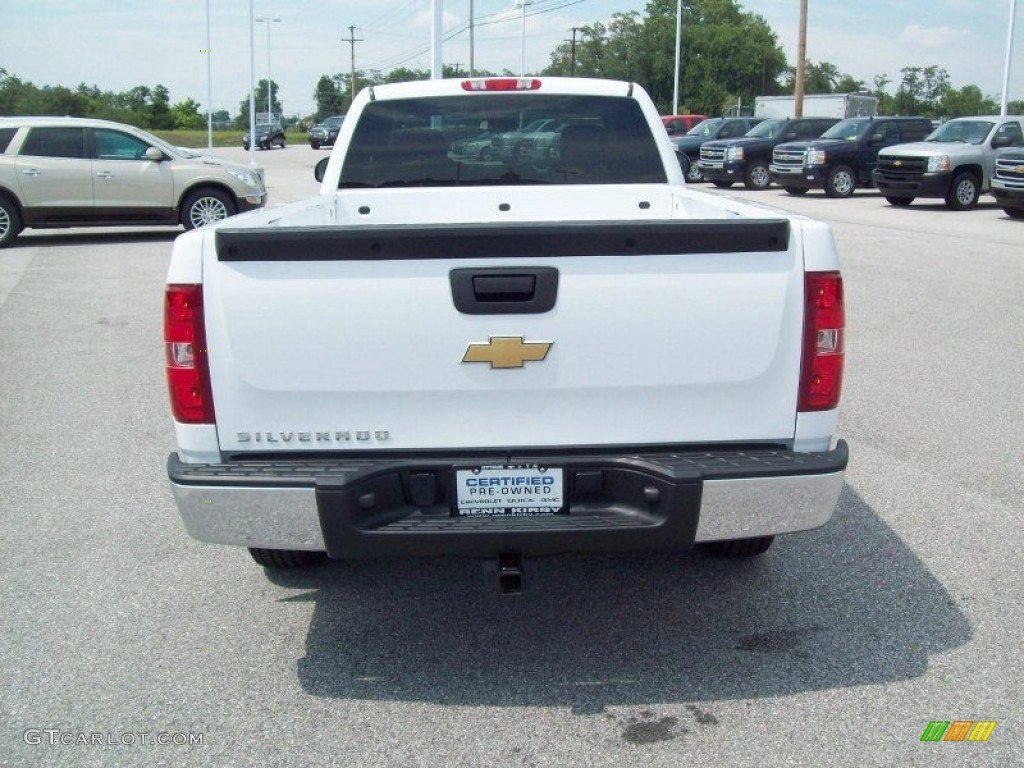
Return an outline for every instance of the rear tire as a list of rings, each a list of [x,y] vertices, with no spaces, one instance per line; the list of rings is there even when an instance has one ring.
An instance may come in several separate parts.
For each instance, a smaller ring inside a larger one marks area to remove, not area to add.
[[[798,196],[805,195],[809,191],[808,188],[798,187],[784,187],[786,192],[791,195]]]
[[[898,207],[905,207],[910,205],[914,201],[914,197],[902,197],[886,196],[885,199],[890,205]]]
[[[946,204],[949,209],[959,211],[964,211],[972,209],[977,205],[980,192],[979,180],[972,173],[965,171],[957,174],[953,179],[949,192],[946,197]]]
[[[701,543],[700,548],[714,556],[728,558],[746,558],[761,555],[769,549],[774,540],[774,536],[766,536],[741,539]]]
[[[4,247],[10,244],[20,232],[23,226],[20,214],[17,206],[7,197],[0,195],[0,248]]]
[[[715,187],[725,189],[731,188],[733,186],[733,182],[729,181],[720,180],[716,180],[712,182]]]
[[[766,190],[771,184],[771,180],[767,163],[763,161],[753,161],[747,168],[744,175],[744,184],[747,189],[754,190]]]
[[[257,548],[249,548],[249,552],[253,560],[262,567],[275,570],[287,570],[305,567],[313,564],[323,559],[323,552],[284,550]]]
[[[851,196],[856,188],[856,176],[853,170],[847,165],[838,165],[829,171],[825,186],[825,192],[827,196],[837,198],[846,198]]]
[[[1004,212],[1010,217],[1016,219],[1024,219],[1024,209],[1020,208],[1004,208]]]

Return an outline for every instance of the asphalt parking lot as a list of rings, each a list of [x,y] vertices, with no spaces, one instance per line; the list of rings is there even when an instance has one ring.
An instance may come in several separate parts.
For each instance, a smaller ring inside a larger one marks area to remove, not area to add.
[[[831,222],[843,262],[848,305],[846,375],[839,433],[852,447],[846,487],[833,520],[818,531],[783,538],[757,562],[726,563],[700,555],[562,556],[532,562],[526,594],[502,599],[485,586],[480,562],[454,559],[329,563],[298,574],[268,576],[241,550],[199,544],[185,534],[167,488],[164,462],[174,443],[166,402],[161,334],[163,285],[174,229],[27,232],[0,254],[0,489],[3,614],[0,644],[3,725],[1,765],[424,766],[1007,766],[1024,764],[1024,598],[1019,530],[1024,507],[1024,301],[1024,222],[1008,219],[987,195],[975,212],[953,213],[936,200],[896,209],[871,190],[837,201],[815,192],[798,198],[773,190],[730,193]],[[272,204],[315,194],[313,164],[328,153],[297,144],[255,156],[266,169]],[[930,721],[996,721],[988,742],[921,742]],[[245,160],[241,147],[217,153]]]

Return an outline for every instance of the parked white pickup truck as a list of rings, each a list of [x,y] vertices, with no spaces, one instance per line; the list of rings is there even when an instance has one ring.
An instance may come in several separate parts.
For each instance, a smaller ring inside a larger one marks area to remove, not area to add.
[[[266,567],[300,566],[316,552],[335,557],[440,554],[498,557],[503,590],[517,591],[520,557],[567,551],[687,549],[699,543],[724,556],[760,555],[778,534],[813,529],[829,520],[842,488],[848,447],[834,438],[843,367],[844,293],[832,233],[823,223],[687,188],[654,104],[637,84],[586,79],[504,78],[409,83],[367,88],[355,99],[330,157],[316,170],[323,183],[319,197],[239,216],[177,238],[168,275],[165,334],[170,395],[178,447],[167,466],[173,493],[188,532],[201,541],[245,546]],[[543,167],[460,156],[449,149],[461,135],[510,130],[547,116],[571,123]]]

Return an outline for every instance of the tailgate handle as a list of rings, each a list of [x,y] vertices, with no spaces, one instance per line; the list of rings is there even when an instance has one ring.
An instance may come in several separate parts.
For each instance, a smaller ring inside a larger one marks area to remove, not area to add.
[[[534,298],[536,285],[536,275],[474,275],[472,280],[474,296],[478,302],[525,301],[530,301]]]
[[[454,304],[458,311],[465,314],[537,314],[549,311],[554,307],[557,298],[558,270],[551,267],[507,268],[498,267],[494,268],[465,268],[450,270],[450,280]]]

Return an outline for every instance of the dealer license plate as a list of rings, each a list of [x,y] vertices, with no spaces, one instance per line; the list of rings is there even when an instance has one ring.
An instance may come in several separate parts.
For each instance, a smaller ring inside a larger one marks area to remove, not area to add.
[[[531,516],[557,514],[564,509],[563,468],[541,467],[535,466],[489,466],[456,469],[455,487],[456,511],[459,516]]]

